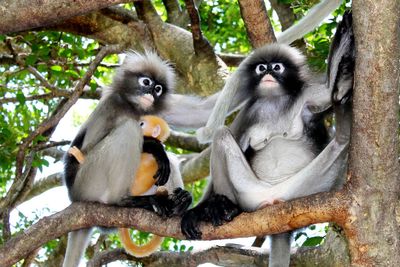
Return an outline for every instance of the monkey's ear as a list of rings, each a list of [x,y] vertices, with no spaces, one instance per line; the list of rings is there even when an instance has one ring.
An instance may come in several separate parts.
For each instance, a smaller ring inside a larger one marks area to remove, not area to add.
[[[332,100],[335,104],[343,100],[348,99],[353,87],[353,81],[355,61],[355,50],[354,35],[352,27],[352,13],[347,11],[343,16],[342,21],[338,24],[336,32],[331,45],[328,61],[328,86],[332,94]]]
[[[152,133],[152,137],[154,138],[158,138],[160,136],[161,132],[161,127],[160,125],[156,125],[153,130]]]

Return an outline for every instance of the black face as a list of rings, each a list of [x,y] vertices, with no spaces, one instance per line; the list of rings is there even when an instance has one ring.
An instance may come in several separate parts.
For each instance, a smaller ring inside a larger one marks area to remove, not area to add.
[[[299,74],[300,69],[291,60],[284,56],[279,54],[275,55],[263,54],[256,53],[251,56],[242,71],[245,72],[242,76],[247,78],[243,81],[245,86],[250,93],[256,96],[259,96],[263,86],[274,86],[272,82],[268,85],[262,84],[262,80],[267,78],[265,76],[269,74],[271,76],[275,79],[277,83],[275,87],[280,88],[283,95],[296,96],[301,92],[304,83]]]
[[[158,111],[163,108],[163,100],[165,97],[168,89],[164,80],[155,78],[152,74],[148,73],[136,73],[125,71],[122,78],[117,85],[118,87],[117,89],[123,96],[126,99],[133,105],[134,105],[145,113],[154,113]]]

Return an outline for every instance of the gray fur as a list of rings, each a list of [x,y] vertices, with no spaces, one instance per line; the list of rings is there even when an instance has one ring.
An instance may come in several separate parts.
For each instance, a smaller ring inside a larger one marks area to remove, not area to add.
[[[330,190],[343,184],[343,175],[346,164],[350,130],[351,112],[343,107],[338,109],[336,114],[338,130],[335,137],[320,154],[316,153],[305,134],[304,129],[314,112],[318,113],[326,110],[332,106],[331,97],[334,86],[328,86],[328,83],[319,83],[309,82],[289,108],[281,109],[284,102],[280,102],[275,99],[257,99],[247,105],[237,116],[230,129],[224,127],[217,129],[213,138],[211,157],[211,180],[204,199],[212,192],[224,195],[237,204],[245,211],[254,211],[277,200],[286,201],[316,193]],[[218,102],[206,127],[200,134],[209,134],[223,122],[227,108],[234,97],[240,95],[239,70],[232,75],[222,93],[219,100],[225,98],[228,103]],[[283,233],[272,237],[270,266],[288,266],[290,258],[290,233]],[[352,87],[351,81],[347,81],[351,76],[341,76],[342,80],[331,82],[338,84],[340,96],[344,96]],[[338,49],[331,66],[333,70],[338,71],[338,65],[344,50]],[[301,58],[291,51],[291,47],[286,55],[292,55],[296,64],[303,64]],[[249,146],[255,151],[253,156],[249,162],[244,153]],[[307,77],[307,70],[303,69],[302,77]],[[286,48],[280,45],[281,50]],[[277,49],[276,45],[272,48]]]
[[[143,144],[143,135],[138,120],[145,110],[136,99],[144,94],[137,88],[121,88],[116,85],[124,84],[122,80],[126,71],[135,73],[152,74],[155,80],[161,79],[170,92],[174,85],[174,74],[170,65],[159,58],[153,53],[147,51],[145,55],[134,53],[129,53],[122,66],[116,72],[112,85],[104,92],[98,105],[87,121],[83,124],[76,138],[72,144],[76,143],[85,156],[85,161],[76,168],[76,174],[73,181],[67,182],[70,197],[72,201],[90,201],[111,204],[116,204],[124,197],[128,195],[139,165]],[[91,228],[70,232],[67,249],[63,265],[65,267],[77,267],[89,240]],[[183,187],[182,179],[180,175],[177,160],[170,161],[172,171],[166,185],[170,192],[177,187]],[[71,171],[74,165],[67,154],[66,156],[66,170],[70,171],[67,179],[71,179]],[[127,102],[124,97],[130,98]],[[124,90],[124,94],[119,93]],[[80,144],[79,140],[84,140]],[[158,104],[154,101],[153,105]]]

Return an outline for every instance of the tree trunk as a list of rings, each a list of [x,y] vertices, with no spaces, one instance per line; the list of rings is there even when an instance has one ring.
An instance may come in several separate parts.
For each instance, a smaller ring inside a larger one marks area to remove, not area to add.
[[[353,196],[353,202],[349,211],[351,215],[345,227],[346,234],[349,240],[349,246],[353,266],[399,266],[400,260],[400,243],[399,218],[396,219],[396,208],[399,215],[399,167],[398,158],[399,154],[398,143],[399,99],[399,0],[367,1],[353,0],[353,9],[357,56],[356,65],[354,99],[354,113],[350,157],[350,165],[349,174],[352,180],[348,190]]]

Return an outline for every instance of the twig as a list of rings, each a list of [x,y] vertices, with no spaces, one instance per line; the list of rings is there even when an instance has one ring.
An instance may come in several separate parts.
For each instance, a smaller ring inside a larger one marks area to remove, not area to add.
[[[47,143],[41,143],[33,147],[33,150],[38,151],[46,149],[57,146],[62,146],[70,144],[70,142],[69,140],[65,140],[63,141],[51,141]]]
[[[185,0],[186,7],[190,18],[191,23],[191,27],[193,39],[193,44],[195,52],[198,55],[210,55],[214,56],[213,48],[212,47],[208,41],[206,40],[202,34],[200,26],[200,18],[197,7],[195,5],[193,1],[194,0]]]

